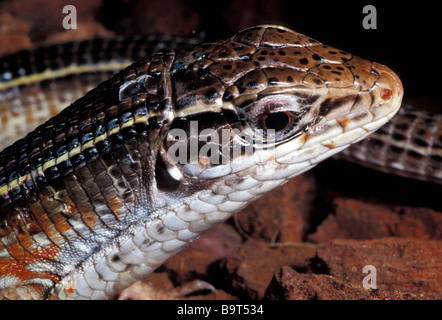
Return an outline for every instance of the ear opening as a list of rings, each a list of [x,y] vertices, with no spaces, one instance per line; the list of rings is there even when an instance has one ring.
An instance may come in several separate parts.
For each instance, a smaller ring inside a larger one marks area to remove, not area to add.
[[[157,155],[155,167],[155,177],[157,185],[158,190],[166,192],[170,191],[174,191],[178,189],[181,183],[179,180],[175,179],[171,172],[173,170],[179,170],[175,167],[167,166],[167,163],[163,159],[161,150]]]

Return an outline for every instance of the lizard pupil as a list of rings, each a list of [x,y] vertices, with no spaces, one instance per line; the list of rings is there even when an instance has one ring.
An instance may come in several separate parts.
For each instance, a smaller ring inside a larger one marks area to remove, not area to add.
[[[276,132],[284,131],[291,123],[292,119],[291,115],[287,112],[272,112],[274,113],[269,113],[262,116],[259,122],[260,122],[260,127],[265,130],[273,130]]]

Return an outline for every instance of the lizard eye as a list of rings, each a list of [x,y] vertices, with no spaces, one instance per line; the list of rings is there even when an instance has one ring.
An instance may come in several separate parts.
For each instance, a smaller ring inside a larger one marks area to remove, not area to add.
[[[306,110],[296,100],[293,96],[287,95],[277,95],[273,96],[267,96],[255,102],[250,110],[253,126],[261,131],[266,140],[269,139],[275,139],[275,141],[282,141],[292,137],[299,131],[300,124]]]
[[[265,131],[273,130],[277,133],[283,133],[288,129],[296,125],[298,121],[298,116],[294,113],[290,111],[278,111],[272,112],[270,111],[265,113],[258,117],[258,126]]]
[[[251,131],[244,130],[250,133],[244,134],[249,138],[253,136],[253,143],[257,148],[260,144],[267,146],[275,144],[283,143],[296,137],[302,134],[306,125],[313,118],[309,114],[310,106],[301,104],[298,99],[293,95],[283,94],[277,95],[269,95],[262,98],[251,103],[242,109],[245,120],[250,124]]]

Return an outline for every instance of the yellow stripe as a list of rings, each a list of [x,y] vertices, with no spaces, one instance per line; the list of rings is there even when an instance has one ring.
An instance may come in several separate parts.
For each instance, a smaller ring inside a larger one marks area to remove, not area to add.
[[[82,145],[76,147],[68,152],[65,153],[58,158],[52,159],[46,162],[41,166],[24,175],[19,177],[0,187],[0,194],[4,194],[17,188],[22,184],[28,179],[32,180],[32,176],[43,175],[43,172],[49,168],[64,161],[73,156],[80,153],[85,150],[92,147],[97,143],[107,138],[112,135],[118,133],[122,129],[129,126],[133,125],[134,123],[147,122],[149,117],[145,115],[139,116],[135,116],[135,118],[127,121],[120,126],[114,128],[109,131],[104,133],[89,141]],[[157,114],[152,114],[153,117]]]
[[[209,105],[210,104],[199,103],[192,106],[187,107],[175,112],[175,117],[186,117],[188,116],[211,111],[214,112],[220,112],[223,105],[220,97],[216,102]]]
[[[133,61],[127,60],[122,62],[115,61],[103,62],[97,64],[89,65],[84,65],[72,64],[66,67],[57,70],[53,70],[47,69],[40,73],[37,73],[20,77],[1,83],[0,84],[0,91],[8,89],[12,87],[34,83],[57,78],[64,77],[69,75],[85,73],[106,72],[110,72],[119,70],[123,69],[127,66]]]

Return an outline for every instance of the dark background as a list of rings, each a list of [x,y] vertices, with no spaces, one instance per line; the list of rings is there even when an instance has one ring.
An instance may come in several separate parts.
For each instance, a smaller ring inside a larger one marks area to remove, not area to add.
[[[0,53],[7,51],[4,47],[11,45],[11,37],[1,40],[2,33],[16,34],[25,31],[31,40],[17,47],[25,49],[50,42],[60,42],[60,37],[53,37],[62,34],[71,34],[61,40],[71,40],[116,34],[165,33],[176,35],[189,36],[202,33],[210,40],[217,40],[231,36],[235,32],[250,26],[269,23],[283,25],[305,34],[327,44],[368,59],[386,64],[400,75],[403,81],[407,97],[426,97],[435,100],[439,99],[440,85],[439,76],[442,72],[439,47],[442,15],[438,1],[353,1],[237,0],[211,1],[207,0],[157,0],[149,1],[127,0],[106,1],[102,0],[0,0]],[[77,7],[78,30],[65,31],[62,27],[62,21],[65,16],[62,12],[63,7],[69,4]],[[361,24],[365,15],[361,12],[366,5],[374,5],[377,10],[377,30],[365,30]],[[7,21],[5,14],[17,20]],[[26,27],[20,27],[24,22]]]
[[[320,41],[363,57],[386,64],[399,73],[403,81],[407,96],[439,98],[440,85],[439,76],[442,72],[440,57],[441,51],[439,45],[442,30],[441,25],[442,15],[437,2],[433,1],[300,1],[293,0],[239,1],[218,1],[189,0],[183,2],[191,14],[184,10],[174,19],[170,19],[170,31],[176,33],[174,29],[179,19],[187,20],[196,30],[205,32],[208,38],[212,40],[228,37],[239,29],[258,24],[270,23],[281,24],[312,37]],[[135,25],[130,23],[122,23],[122,14],[131,16],[134,4],[126,1],[115,1],[107,3],[101,10],[99,16],[105,26],[123,33]],[[377,8],[377,30],[365,30],[362,25],[362,21],[365,16],[362,12],[363,7],[369,4]],[[181,1],[170,1],[172,11],[181,8]],[[149,29],[149,18],[143,16],[140,23]],[[193,23],[195,12],[199,19],[198,23]],[[184,29],[178,31],[185,33]],[[175,9],[173,3],[177,4]]]

